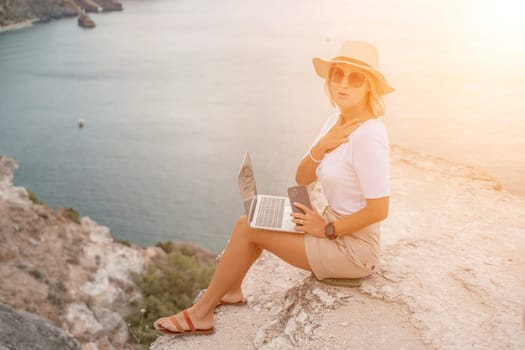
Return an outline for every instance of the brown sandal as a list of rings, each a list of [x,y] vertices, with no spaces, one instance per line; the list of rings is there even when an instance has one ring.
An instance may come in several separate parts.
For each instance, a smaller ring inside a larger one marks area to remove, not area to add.
[[[214,327],[206,329],[196,329],[186,309],[182,313],[187,324],[190,329],[186,331],[182,326],[177,320],[174,315],[168,317],[169,321],[176,327],[178,331],[174,331],[166,328],[159,324],[158,322],[164,318],[157,320],[154,324],[154,328],[159,332],[165,335],[175,336],[188,335],[206,335],[213,334],[215,331]]]

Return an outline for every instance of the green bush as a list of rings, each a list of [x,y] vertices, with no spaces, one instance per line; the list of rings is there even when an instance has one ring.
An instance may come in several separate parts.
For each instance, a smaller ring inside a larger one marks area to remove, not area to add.
[[[70,220],[78,224],[80,224],[80,216],[77,210],[76,210],[72,208],[65,208],[64,211],[64,216]]]
[[[158,242],[155,246],[160,248],[166,253],[170,253],[176,250],[180,252],[184,255],[194,257],[200,261],[211,263],[215,263],[217,255],[216,254],[201,247],[193,243],[189,242],[183,242],[175,243],[171,241],[165,241],[163,242]]]
[[[116,242],[125,246],[129,247],[133,246],[132,245],[129,240],[125,239],[121,239],[114,236],[113,239],[114,237],[115,242]]]
[[[162,242],[158,242],[154,245],[157,247],[161,248],[164,252],[169,253],[170,253],[175,250],[175,245],[173,242],[169,241],[166,241]]]
[[[191,306],[192,302],[198,291],[207,287],[215,269],[215,264],[192,256],[184,249],[174,248],[170,253],[154,261],[143,274],[135,274],[133,278],[142,291],[143,298],[134,304],[137,310],[128,320],[131,330],[140,344],[150,343],[156,339],[157,335],[153,327],[153,323],[156,319],[174,314]]]
[[[44,204],[36,195],[33,191],[29,190],[27,190],[28,194],[30,200],[35,204],[41,205]]]

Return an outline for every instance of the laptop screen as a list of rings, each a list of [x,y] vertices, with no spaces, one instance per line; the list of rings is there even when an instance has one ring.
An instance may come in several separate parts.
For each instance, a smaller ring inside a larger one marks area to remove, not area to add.
[[[247,152],[242,163],[237,177],[241,196],[247,217],[250,219],[250,210],[255,199],[256,199],[257,193],[254,175],[249,155]]]

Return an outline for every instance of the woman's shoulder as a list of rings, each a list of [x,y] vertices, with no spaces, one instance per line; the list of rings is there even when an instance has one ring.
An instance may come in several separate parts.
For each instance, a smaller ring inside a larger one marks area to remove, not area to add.
[[[357,130],[355,131],[363,134],[370,133],[386,133],[386,128],[383,122],[378,118],[372,118],[367,120],[363,123],[360,126]]]
[[[383,122],[378,118],[373,118],[366,121],[362,124],[351,134],[351,138],[355,140],[355,141],[369,139],[371,138],[376,139],[382,139],[387,140],[388,137],[386,128]]]
[[[361,129],[366,130],[386,130],[385,126],[383,122],[380,118],[371,118],[362,123],[361,125]]]

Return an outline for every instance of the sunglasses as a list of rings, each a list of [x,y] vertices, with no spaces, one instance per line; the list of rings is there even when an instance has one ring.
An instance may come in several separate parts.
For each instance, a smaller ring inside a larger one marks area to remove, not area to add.
[[[358,72],[352,72],[348,74],[348,85],[355,88],[360,88],[363,84],[366,79],[365,74]],[[331,82],[338,84],[342,83],[345,77],[345,72],[341,69],[336,67],[330,68],[329,77]]]

